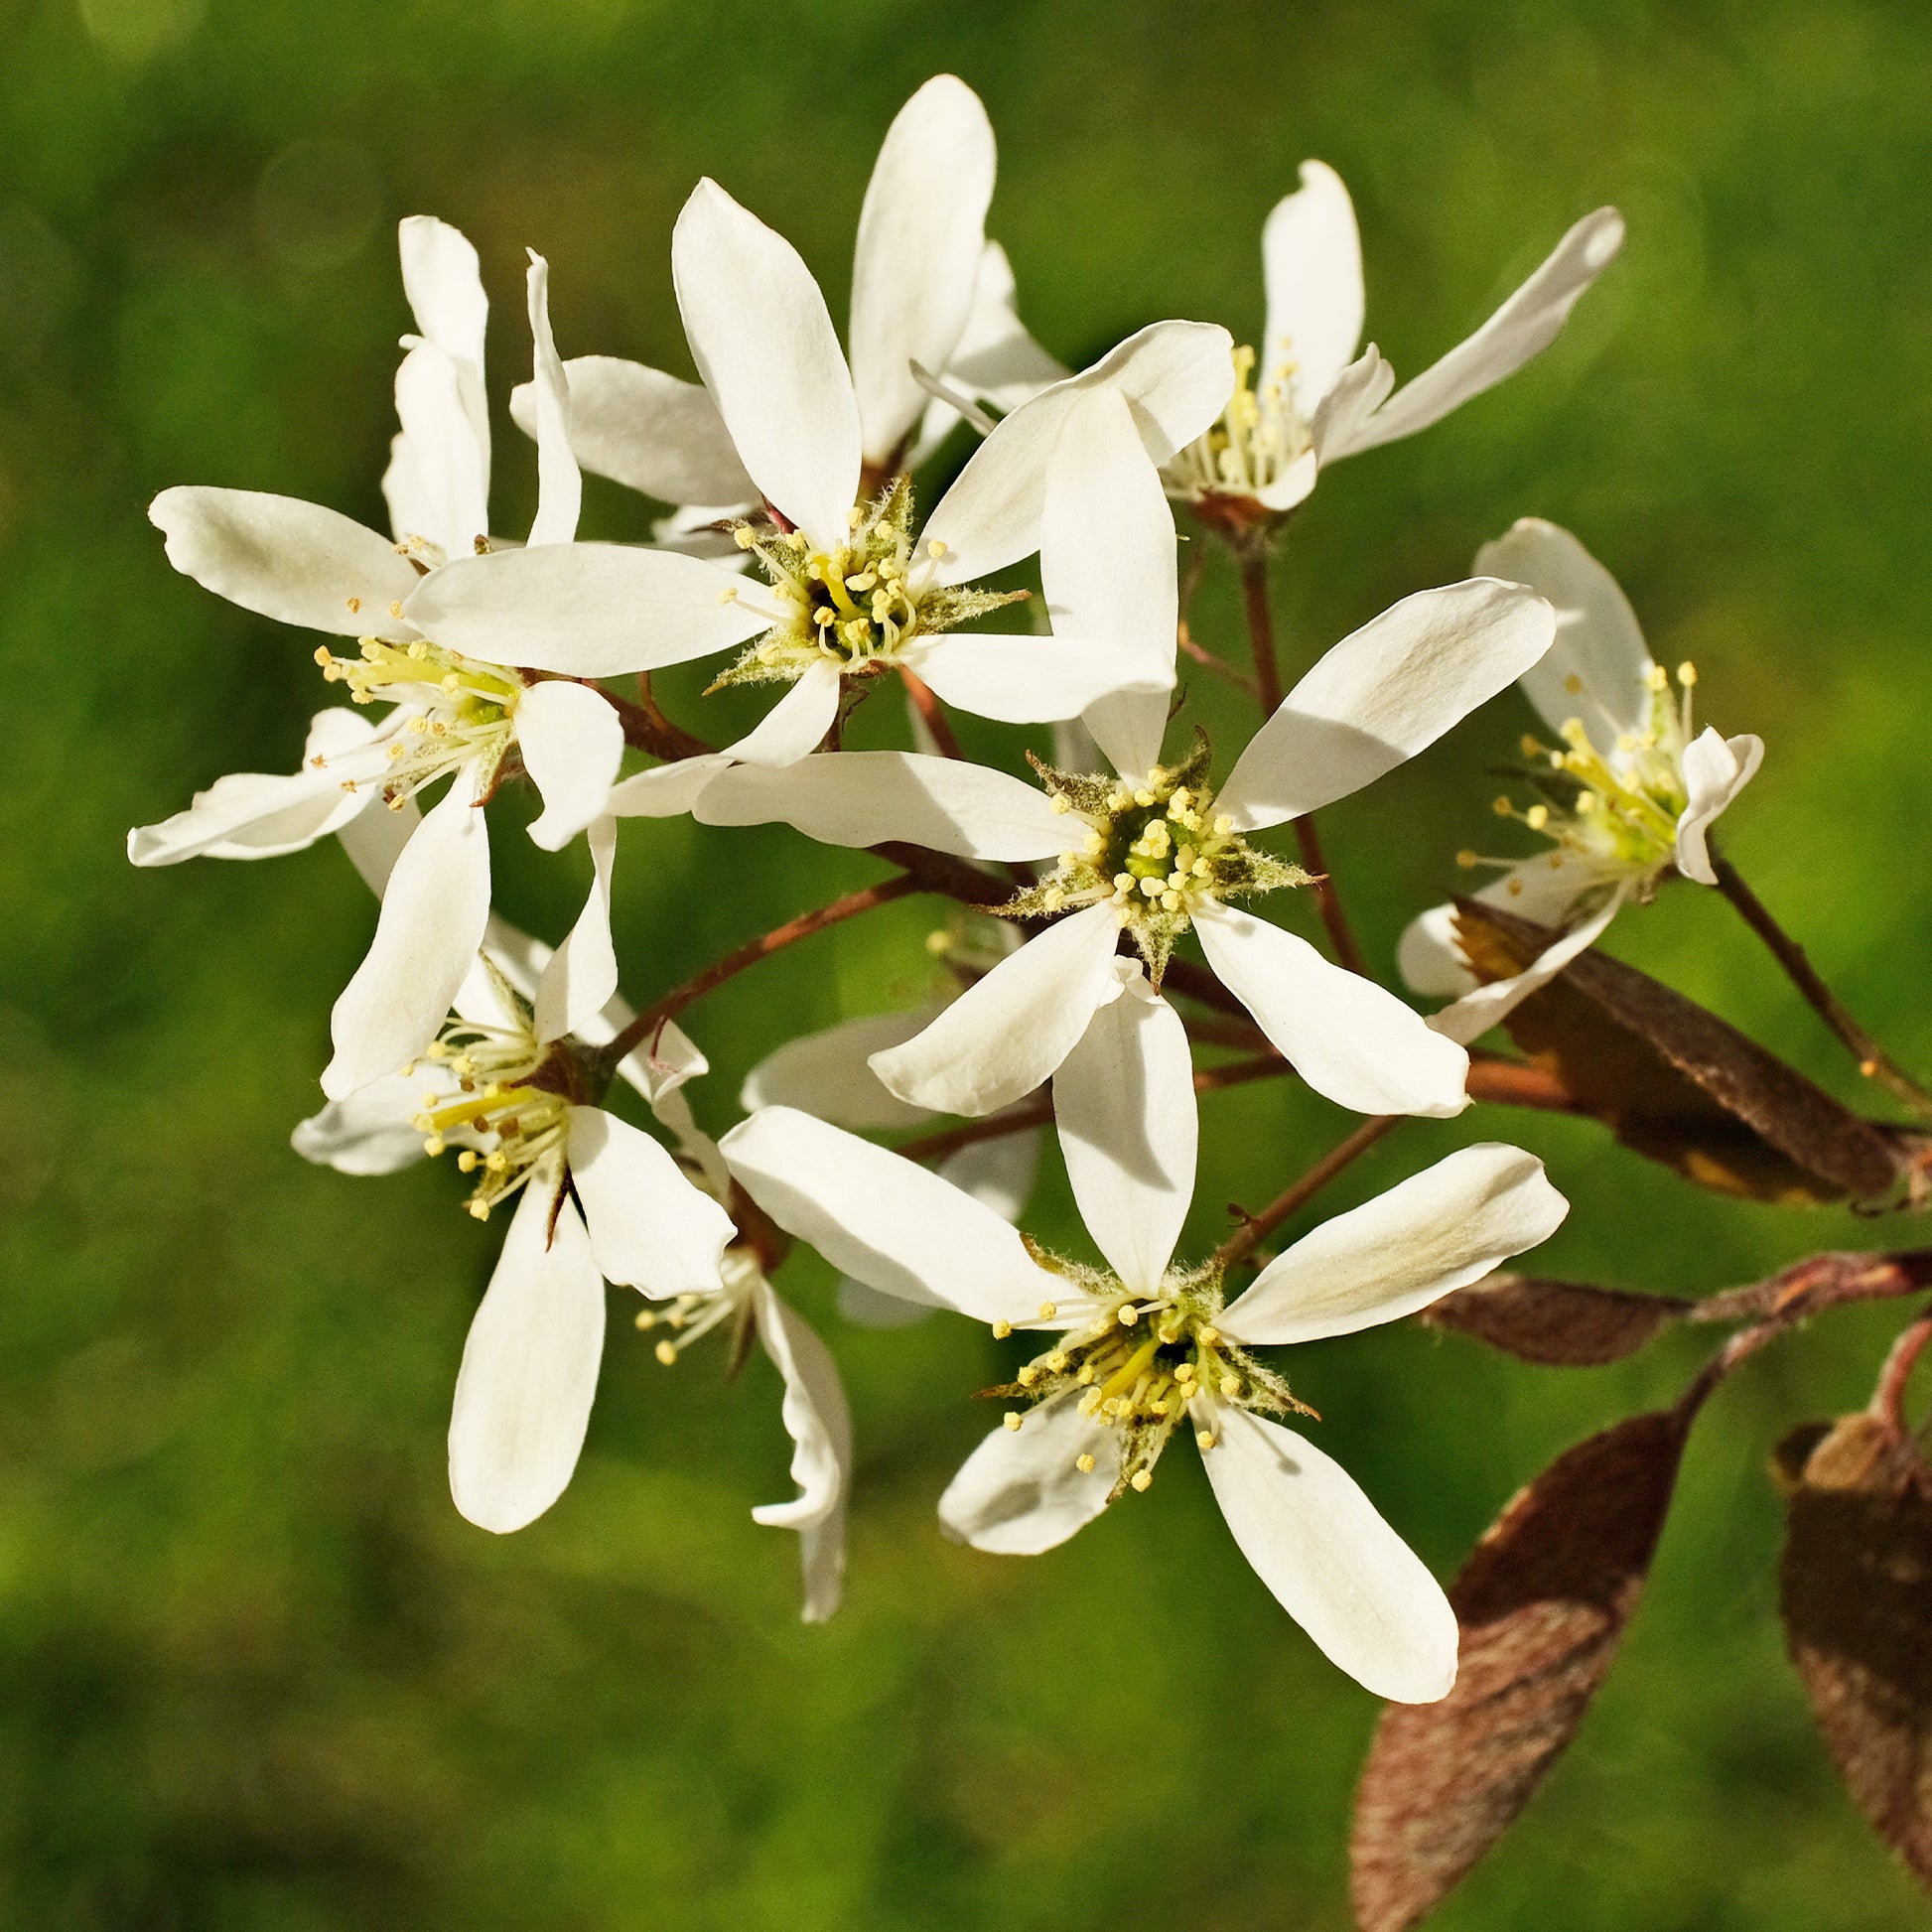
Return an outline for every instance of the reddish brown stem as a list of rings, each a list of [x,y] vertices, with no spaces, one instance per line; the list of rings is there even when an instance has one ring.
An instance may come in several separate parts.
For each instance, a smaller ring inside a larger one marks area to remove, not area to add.
[[[1271,718],[1280,705],[1284,696],[1274,631],[1266,551],[1258,548],[1243,558],[1240,568],[1244,605],[1254,659],[1256,691],[1265,716]]]
[[[770,930],[716,961],[634,1018],[598,1055],[607,1072],[677,1014],[742,971],[776,952],[846,919],[922,889],[919,881],[908,873],[857,891]]]
[[[1465,1088],[1471,1099],[1483,1103],[1526,1107],[1543,1111],[1589,1113],[1590,1109],[1556,1073],[1532,1063],[1485,1055],[1472,1055]]]
[[[1259,702],[1259,693],[1255,681],[1194,640],[1184,621],[1177,627],[1176,641],[1180,650],[1192,660],[1234,685],[1252,700]]]
[[[1870,1405],[1870,1412],[1901,1438],[1909,1433],[1904,1411],[1904,1403],[1911,1375],[1921,1355],[1932,1340],[1932,1311],[1928,1311],[1902,1331],[1896,1339],[1881,1370]]]
[[[911,703],[943,756],[959,761],[964,756],[952,727],[939,700],[929,687],[911,670],[900,664],[898,669]]]
[[[648,672],[638,674],[639,702],[633,703],[597,686],[616,709],[623,727],[625,741],[628,746],[664,760],[676,760],[711,754],[715,748],[679,727],[664,714],[652,695]]]
[[[1264,1238],[1295,1213],[1407,1116],[1394,1115],[1370,1117],[1256,1215],[1244,1216],[1242,1224],[1216,1252],[1212,1260],[1225,1269],[1246,1258]]]
[[[1349,971],[1364,977],[1371,977],[1342,905],[1331,875],[1328,871],[1312,814],[1305,813],[1294,822],[1304,867],[1314,876],[1313,889],[1319,913],[1337,962]]]

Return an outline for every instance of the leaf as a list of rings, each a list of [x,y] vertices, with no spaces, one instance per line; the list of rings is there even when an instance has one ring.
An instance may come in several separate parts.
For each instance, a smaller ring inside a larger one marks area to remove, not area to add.
[[[1715,1191],[1789,1203],[1876,1199],[1894,1189],[1904,1166],[1891,1138],[1716,1015],[1640,972],[1593,949],[1515,1009],[1504,1023],[1519,1047],[1558,1076],[1625,1145]],[[1457,940],[1477,977],[1487,982],[1521,972],[1557,935],[1549,929],[1494,906],[1456,900]]]
[[[1928,1888],[1932,1890],[1932,1474],[1912,1444],[1880,1417],[1862,1411],[1831,1426],[1809,1425],[1786,1438],[1777,1455],[1788,1487],[1786,1543],[1780,1566],[1780,1603],[1789,1649],[1825,1742],[1857,1806]]]
[[[1522,1360],[1549,1366],[1595,1366],[1619,1360],[1642,1349],[1662,1326],[1684,1314],[1693,1305],[1679,1299],[1500,1272],[1443,1298],[1421,1315],[1425,1325],[1465,1334]]]
[[[1695,1407],[1688,1402],[1677,1409],[1631,1417],[1571,1449],[1512,1500],[1475,1549],[1449,1593],[1462,1630],[1458,1682],[1440,1704],[1386,1707],[1358,1788],[1351,1852],[1351,1899],[1361,1932],[1402,1932],[1420,1922],[1497,1841],[1570,1741],[1611,1665],[1642,1587],[1668,1506]]]

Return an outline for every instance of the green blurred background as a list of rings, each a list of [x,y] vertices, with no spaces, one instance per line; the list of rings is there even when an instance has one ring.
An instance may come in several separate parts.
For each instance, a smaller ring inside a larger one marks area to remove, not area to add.
[[[1259,223],[1311,153],[1342,170],[1365,228],[1372,336],[1406,374],[1460,338],[1586,208],[1614,200],[1630,216],[1628,249],[1549,355],[1437,430],[1331,473],[1292,539],[1280,599],[1292,667],[1405,592],[1462,575],[1477,543],[1528,511],[1568,522],[1622,576],[1665,662],[1697,657],[1704,716],[1768,740],[1765,771],[1726,824],[1732,856],[1906,1062],[1932,1068],[1932,898],[1924,875],[1932,43],[1926,8],[1784,0],[1404,6],[1097,0],[706,9],[659,0],[0,1],[0,633],[9,690],[0,839],[0,1921],[29,1928],[992,1929],[1343,1927],[1345,1816],[1376,1707],[1296,1632],[1233,1551],[1190,1453],[1060,1553],[1022,1564],[945,1545],[931,1505],[989,1418],[968,1401],[1004,1351],[945,1317],[894,1335],[846,1327],[815,1257],[783,1276],[846,1367],[860,1449],[848,1605],[828,1629],[796,1623],[795,1544],[747,1513],[789,1492],[774,1374],[760,1360],[723,1387],[716,1352],[663,1372],[616,1309],[599,1406],[575,1486],[536,1527],[500,1542],[459,1520],[445,1492],[443,1433],[462,1336],[499,1237],[462,1216],[448,1168],[364,1182],[306,1168],[285,1137],[316,1101],[329,1005],[366,944],[373,907],[334,845],[273,864],[131,872],[121,840],[226,769],[287,767],[321,692],[306,636],[247,618],[171,573],[143,506],[181,481],[286,490],[377,522],[401,302],[393,223],[430,209],[473,235],[492,294],[499,528],[528,517],[534,465],[500,408],[526,367],[521,249],[549,254],[559,342],[688,369],[667,283],[669,224],[703,171],[793,236],[842,314],[859,197],[891,113],[929,72],[953,68],[987,98],[1003,147],[995,215],[1035,333],[1071,363],[1166,314],[1260,328]],[[1705,1416],[1642,1616],[1578,1748],[1439,1922],[1449,1928],[1851,1929],[1925,1922],[1925,1904],[1836,1788],[1780,1651],[1765,1449],[1789,1422],[1861,1404],[1897,1311],[1845,1314],[1763,1356]],[[1569,1441],[1681,1387],[1701,1344],[1679,1337],[1614,1370],[1538,1372],[1409,1328],[1306,1350],[1294,1367],[1331,1449],[1444,1576],[1511,1490]],[[1548,1271],[1693,1293],[1747,1280],[1816,1246],[1906,1244],[1911,1229],[1695,1196],[1585,1124],[1496,1112],[1395,1136],[1332,1192],[1338,1206],[1481,1133],[1534,1147],[1577,1203]],[[634,823],[624,832],[618,926],[629,993],[648,1000],[724,947],[879,870],[791,836]],[[1511,696],[1330,819],[1329,853],[1379,960],[1466,843],[1495,844],[1485,771],[1529,719]],[[689,1016],[717,1070],[697,1104],[721,1129],[744,1069],[789,1034],[917,993],[933,906],[915,900],[744,976]],[[1724,905],[1684,887],[1616,927],[1615,945],[1849,1092],[1846,1065]],[[1283,1082],[1210,1099],[1196,1248],[1339,1134],[1344,1118]],[[582,854],[539,864],[507,808],[496,844],[503,910],[554,938],[583,891]],[[594,485],[587,531],[642,535],[647,506]],[[1197,607],[1197,633],[1233,648],[1236,605],[1217,567]],[[1062,1178],[1048,1172],[1035,1226],[1074,1243]],[[685,718],[724,729],[690,677],[665,683]]]

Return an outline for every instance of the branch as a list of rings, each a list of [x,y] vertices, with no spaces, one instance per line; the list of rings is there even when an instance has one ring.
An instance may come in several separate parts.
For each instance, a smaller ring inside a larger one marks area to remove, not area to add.
[[[640,1042],[655,1035],[666,1022],[715,988],[760,960],[830,926],[892,900],[925,889],[910,872],[852,893],[770,930],[716,961],[637,1016],[598,1052],[598,1060],[607,1075]]]
[[[1288,1219],[1359,1157],[1408,1116],[1393,1115],[1370,1117],[1256,1215],[1244,1215],[1242,1224],[1211,1258],[1224,1269],[1244,1260],[1267,1235]]]
[[[901,663],[898,669],[911,703],[943,757],[962,761],[964,755],[940,701],[927,684]]]
[[[1338,963],[1352,973],[1372,979],[1340,901],[1331,876],[1328,871],[1312,813],[1303,813],[1294,823],[1304,868],[1313,875],[1312,885],[1322,922]]]
[[[1256,549],[1242,559],[1240,571],[1245,611],[1255,665],[1255,687],[1265,718],[1271,718],[1284,700],[1270,600],[1266,550]]]
[[[712,753],[715,748],[675,724],[661,711],[652,694],[649,672],[639,672],[638,677],[639,701],[634,704],[600,686],[593,686],[615,707],[622,724],[626,746],[671,762]]]
[[[1802,946],[1786,933],[1726,858],[1712,847],[1707,848],[1720,890],[1777,960],[1795,987],[1859,1060],[1861,1074],[1877,1080],[1922,1118],[1932,1119],[1932,1097],[1891,1059],[1875,1039],[1858,1023],[1813,968]]]

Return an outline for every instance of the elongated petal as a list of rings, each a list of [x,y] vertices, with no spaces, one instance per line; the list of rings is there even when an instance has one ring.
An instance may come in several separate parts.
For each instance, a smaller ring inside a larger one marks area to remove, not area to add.
[[[390,874],[370,950],[331,1014],[335,1053],[321,1080],[326,1094],[334,1100],[421,1056],[440,1029],[481,945],[488,914],[490,875],[486,822],[470,775],[461,772],[438,804],[426,815]]]
[[[163,532],[169,563],[198,583],[245,609],[285,622],[339,634],[406,640],[417,634],[391,608],[409,597],[423,579],[386,538],[332,510],[297,499],[251,491],[195,486],[165,489],[150,505],[150,520]]]
[[[826,753],[777,769],[739,766],[721,774],[706,787],[691,809],[700,822],[724,826],[784,822],[822,842],[862,848],[893,840],[909,841],[964,857],[1008,861],[1044,858],[1058,853],[1068,843],[1068,820],[1051,812],[1047,796],[1037,787],[995,770],[954,759],[896,752]]]
[[[431,1062],[409,1075],[391,1072],[341,1100],[331,1102],[295,1128],[290,1139],[294,1151],[307,1160],[348,1175],[369,1176],[395,1173],[425,1158],[423,1132],[411,1125],[426,1092],[454,1085],[453,1077]]]
[[[782,698],[752,732],[725,750],[734,760],[753,765],[784,768],[804,759],[818,747],[835,721],[843,682],[835,664],[822,658],[809,665]]]
[[[1081,1415],[1069,1390],[1024,1413],[1017,1432],[1003,1427],[992,1432],[966,1461],[941,1497],[938,1516],[947,1535],[978,1549],[998,1554],[1032,1555],[1056,1547],[1103,1511],[1119,1474],[1118,1441],[1108,1427]],[[1082,1472],[1077,1461],[1082,1454],[1093,1456],[1093,1466]]]
[[[1593,866],[1579,854],[1559,849],[1523,861],[1473,895],[1478,902],[1497,905],[1524,918],[1556,928],[1567,928],[1579,913],[1597,907],[1618,884],[1618,874]],[[1397,966],[1405,984],[1416,993],[1448,997],[1462,996],[1477,986],[1454,942],[1454,905],[1445,903],[1419,914],[1405,930],[1398,945]]]
[[[1526,671],[1549,648],[1555,622],[1550,608],[1539,596],[1517,585],[1481,578],[1410,596],[1334,646],[1300,681],[1238,759],[1214,809],[1231,815],[1242,831],[1277,824],[1345,796],[1417,754]]]
[[[544,850],[559,850],[606,810],[624,748],[622,725],[610,701],[594,687],[566,680],[542,680],[524,692],[515,715],[517,741],[528,772],[543,798],[545,810],[528,828],[532,840]]]
[[[611,931],[611,877],[616,841],[616,822],[608,816],[591,824],[587,841],[593,862],[593,880],[584,907],[568,936],[544,965],[534,991],[534,1020],[537,1039],[547,1042],[571,1034],[582,1035],[618,992],[619,972]]]
[[[434,216],[406,216],[398,226],[403,286],[422,338],[444,354],[455,370],[461,404],[470,426],[475,455],[475,485],[482,503],[486,509],[491,448],[483,363],[488,303],[483,287],[477,250],[460,230]],[[469,535],[487,531],[483,521]]]
[[[1482,545],[1474,565],[1477,574],[1522,583],[1546,598],[1556,614],[1555,637],[1549,652],[1520,679],[1525,693],[1554,732],[1560,732],[1570,719],[1581,719],[1595,746],[1607,753],[1623,734],[1641,735],[1650,725],[1652,697],[1648,676],[1653,667],[1636,616],[1614,578],[1568,530],[1539,518],[1522,518],[1502,537]]]
[[[405,800],[393,811],[381,803],[378,794],[371,794],[369,806],[338,828],[340,844],[362,880],[379,899],[396,863],[421,822],[422,813],[414,797]]]
[[[751,1513],[759,1525],[794,1529],[800,1533],[804,1588],[803,1621],[822,1622],[839,1606],[845,1564],[845,1512],[852,1460],[852,1427],[849,1409],[833,1357],[813,1329],[760,1279],[753,1289],[753,1309],[759,1340],[784,1379],[782,1422],[794,1445],[790,1473],[799,1493],[789,1502],[758,1506]]]
[[[723,754],[711,754],[676,760],[632,774],[612,788],[605,809],[615,817],[674,817],[688,812],[719,772],[731,767],[732,759]]]
[[[1342,369],[1315,409],[1311,421],[1311,449],[1318,463],[1327,463],[1346,453],[1360,430],[1388,398],[1395,384],[1395,372],[1372,343],[1359,357]]]
[[[928,1119],[928,1110],[908,1105],[885,1088],[867,1062],[872,1053],[899,1044],[921,1031],[938,1009],[923,1007],[864,1016],[788,1041],[752,1068],[741,1089],[740,1105],[748,1114],[771,1105],[800,1110],[852,1131],[908,1128]]]
[[[607,1280],[659,1299],[720,1289],[722,1256],[736,1229],[722,1206],[692,1183],[670,1154],[651,1136],[598,1107],[573,1106],[569,1110],[569,1171],[583,1209],[595,1263]]]
[[[1063,918],[1033,938],[962,995],[911,1042],[874,1055],[872,1065],[884,1083],[902,1099],[939,1111],[982,1116],[1012,1103],[1050,1078],[1086,1030],[1094,1012],[1118,988],[1111,968],[1120,924],[1110,904],[1104,902]]]
[[[1473,988],[1428,1019],[1430,1029],[1467,1047],[1500,1023],[1524,1001],[1555,979],[1572,961],[1595,942],[1627,898],[1631,883],[1627,878],[1599,887],[1600,900],[1586,919],[1550,944],[1523,972]]]
[[[1484,1143],[1458,1151],[1358,1207],[1325,1222],[1276,1258],[1225,1311],[1218,1324],[1231,1338],[1254,1345],[1285,1345],[1346,1334],[1408,1316],[1548,1238],[1566,1217],[1569,1202],[1548,1182],[1541,1161],[1517,1148]]]
[[[1196,913],[1195,928],[1210,966],[1311,1088],[1334,1102],[1366,1114],[1398,1113],[1449,1117],[1465,1108],[1466,1052],[1428,1028],[1421,1016],[1373,982],[1328,963],[1308,941],[1224,904]]]
[[[866,458],[880,466],[891,463],[926,407],[926,394],[909,372],[912,359],[934,370],[946,367],[971,313],[997,166],[993,129],[977,94],[956,76],[941,73],[923,84],[900,109],[888,132],[868,186],[858,229],[852,289],[851,356]]]
[[[381,485],[397,539],[426,538],[450,555],[470,555],[477,538],[488,534],[486,456],[466,401],[462,371],[457,362],[433,342],[417,342],[405,354],[395,378],[395,400],[400,425]]]
[[[1614,207],[1599,208],[1576,223],[1528,280],[1471,336],[1399,391],[1362,428],[1341,455],[1372,447],[1421,431],[1524,365],[1556,338],[1575,303],[1615,256],[1624,238],[1624,222]]]
[[[1310,419],[1356,352],[1364,316],[1364,295],[1359,237],[1351,201],[1338,175],[1323,163],[1306,160],[1300,167],[1300,189],[1277,204],[1264,226],[1262,246],[1267,303],[1266,339],[1261,357],[1261,388],[1285,380],[1301,417]]]
[[[599,543],[570,543],[464,558],[424,579],[407,606],[409,620],[446,646],[490,661],[585,678],[609,677],[685,661],[727,649],[768,626],[768,620],[738,601],[739,577],[719,564],[667,551]]]
[[[616,357],[593,355],[566,359],[563,365],[571,402],[571,446],[582,468],[672,505],[749,505],[759,493],[747,473],[709,390],[651,367]],[[536,433],[536,387],[523,383],[511,393],[511,419],[528,435]]]
[[[840,1279],[836,1293],[836,1302],[840,1314],[855,1325],[880,1330],[890,1330],[913,1325],[926,1319],[935,1311],[936,1304],[917,1304],[879,1292],[848,1274]]]
[[[973,634],[942,636],[915,654],[914,669],[946,703],[978,716],[1016,724],[1050,723],[1081,715],[1128,691],[1144,694],[1139,701],[1166,715],[1173,683],[1173,666],[1154,663],[1104,637]]]
[[[1114,387],[1127,399],[1148,458],[1158,467],[1214,423],[1232,390],[1231,337],[1217,326],[1166,321],[1144,329],[1090,368],[1045,389],[1008,415],[973,456],[927,522],[924,539],[944,543],[938,574],[946,583],[962,583],[1019,562],[1039,547],[1048,464],[1068,410],[1081,395],[1097,387]]]
[[[1177,1014],[1151,988],[1139,964],[1117,959],[1111,963],[1124,982],[1122,996],[1100,1009],[1053,1078],[1053,1101],[1059,1141],[1073,1192],[1087,1228],[1111,1268],[1131,1292],[1146,1294],[1157,1288],[1171,1260],[1192,1198],[1197,1152],[1198,1125],[1188,1038]]]
[[[582,479],[572,448],[571,401],[563,365],[556,348],[548,309],[548,262],[530,250],[527,277],[527,309],[533,344],[533,381],[539,478],[538,508],[527,539],[530,547],[569,543],[575,536],[581,506]]]
[[[1214,1401],[1194,1405],[1216,1442],[1203,1458],[1213,1491],[1237,1544],[1263,1583],[1329,1660],[1376,1695],[1399,1702],[1433,1702],[1449,1694],[1456,1674],[1458,1631],[1455,1615],[1435,1578],[1379,1514],[1347,1472],[1304,1438],[1272,1422]]]
[[[1676,829],[1675,862],[1679,873],[1701,884],[1717,885],[1717,877],[1707,850],[1707,836],[1711,826],[1755,774],[1763,758],[1763,741],[1754,735],[1741,735],[1725,740],[1709,727],[1686,750],[1682,760],[1689,801]]]
[[[1037,1128],[1008,1133],[964,1147],[938,1164],[936,1173],[993,1210],[1004,1219],[1017,1224],[1035,1187],[1043,1137]]]
[[[672,262],[677,297],[692,353],[729,429],[743,464],[768,501],[825,551],[845,542],[861,475],[861,428],[850,374],[818,285],[792,245],[745,209],[708,178],[694,190],[680,214],[673,236]]]
[[[1017,1232],[1001,1216],[915,1164],[792,1108],[763,1108],[725,1136],[720,1146],[734,1175],[778,1224],[815,1248],[836,1267],[874,1288],[911,1302],[941,1306],[988,1322],[1005,1319],[1017,1326],[1038,1325],[1041,1305],[1056,1304],[1061,1327],[1078,1318],[1079,1296],[1069,1295],[1067,1282],[1035,1264]]]
[[[565,1200],[550,1227],[552,1189],[539,1178],[526,1187],[515,1212],[502,1253],[468,1334],[457,1383],[449,1441],[451,1488],[457,1508],[469,1521],[498,1534],[518,1530],[546,1511],[567,1486],[581,1451],[599,1375],[606,1319],[604,1284],[577,1209]]]

